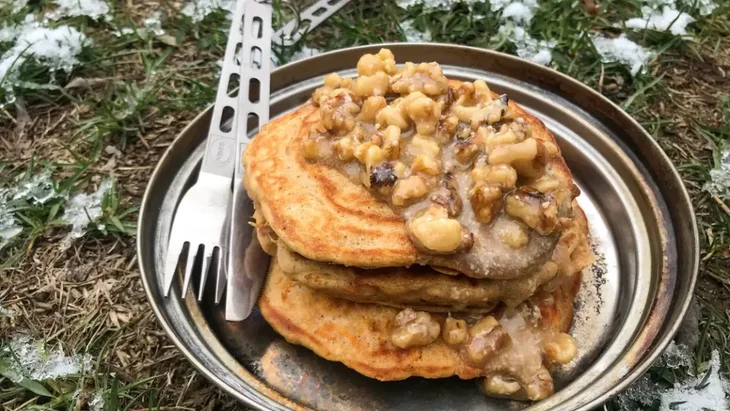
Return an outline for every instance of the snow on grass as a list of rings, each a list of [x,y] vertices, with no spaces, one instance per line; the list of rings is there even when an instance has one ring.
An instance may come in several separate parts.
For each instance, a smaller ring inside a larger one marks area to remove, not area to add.
[[[10,102],[14,101],[13,90],[18,82],[23,63],[29,59],[33,59],[44,65],[52,72],[60,70],[70,72],[79,62],[77,57],[88,40],[85,35],[72,27],[64,25],[51,28],[46,26],[43,22],[36,20],[33,15],[27,15],[23,23],[10,27],[5,27],[0,30],[0,41],[14,43],[0,58],[0,81],[7,94],[6,99]]]
[[[592,36],[592,40],[595,48],[601,56],[603,63],[617,62],[629,66],[632,75],[636,75],[643,67],[645,68],[648,62],[655,54],[634,42],[626,38],[625,34],[621,34],[618,38],[609,38],[599,35]]]
[[[145,19],[143,23],[145,28],[153,33],[158,36],[165,34],[165,32],[162,28],[161,19],[161,11],[155,11],[151,16]]]
[[[730,144],[726,144],[723,148],[720,154],[720,162],[709,172],[710,176],[710,180],[703,187],[703,189],[718,197],[730,199]]]
[[[102,394],[98,392],[95,392],[88,403],[89,411],[104,411],[105,409],[105,403],[104,398]]]
[[[303,46],[302,49],[293,54],[289,60],[289,62],[292,62],[300,60],[320,54],[324,52],[323,50],[315,48],[311,48],[307,46]]]
[[[64,206],[65,210],[62,219],[65,223],[72,226],[72,228],[68,235],[62,241],[60,246],[64,249],[70,248],[74,240],[80,238],[84,235],[89,224],[97,222],[101,217],[103,213],[102,204],[104,197],[113,186],[113,179],[105,179],[101,183],[96,191],[90,194],[82,193],[77,194],[68,201]],[[97,228],[103,230],[105,226],[97,223]]]
[[[719,372],[721,365],[718,351],[713,351],[709,365],[709,375],[701,375],[697,377],[695,381],[691,381],[681,384],[661,393],[661,410],[692,411],[710,410],[719,411],[728,411],[725,388],[727,383],[720,376]]]
[[[414,25],[412,20],[405,20],[400,23],[400,27],[404,34],[407,42],[427,42],[431,41],[431,35],[430,31],[424,32],[419,31]]]
[[[688,14],[679,11],[672,6],[662,6],[659,10],[648,7],[642,7],[643,18],[631,18],[625,22],[625,27],[636,29],[651,29],[661,31],[669,30],[673,35],[687,35],[686,26],[696,20]]]
[[[483,0],[396,0],[396,3],[400,8],[405,9],[419,5],[423,5],[425,10],[433,10],[444,9],[449,10],[457,4],[463,3],[471,8],[474,4],[486,2]]]
[[[498,31],[516,45],[518,56],[532,62],[543,65],[548,65],[552,59],[551,51],[557,45],[557,41],[551,40],[547,41],[534,39],[527,33],[523,27],[508,24],[500,27]]]
[[[58,8],[48,14],[48,17],[55,20],[65,17],[87,16],[95,20],[97,20],[101,18],[110,19],[110,8],[104,0],[53,0],[58,6]]]
[[[181,11],[181,13],[191,18],[195,22],[200,22],[208,15],[220,9],[231,13],[235,10],[236,0],[191,0],[185,5]]]
[[[497,11],[501,10],[501,16],[502,20],[510,20],[527,25],[529,24],[534,16],[534,12],[538,5],[536,0],[510,1],[511,0],[490,0],[490,6],[493,11]]]
[[[16,237],[22,232],[22,227],[13,215],[13,211],[14,207],[12,202],[19,200],[23,200],[31,203],[40,204],[44,204],[54,199],[63,197],[60,193],[57,193],[53,187],[50,176],[50,172],[46,171],[35,175],[29,178],[22,178],[16,181],[16,185],[6,188],[0,188],[0,250],[6,247]]]
[[[698,11],[701,16],[707,16],[711,14],[715,9],[719,7],[713,0],[697,0],[697,7]]]
[[[14,339],[0,351],[0,357],[5,358],[3,374],[7,376],[14,382],[20,382],[25,378],[39,381],[52,380],[82,373],[91,369],[92,359],[89,355],[79,356],[66,356],[60,347],[53,349],[47,349],[41,342],[33,341],[28,336],[21,336]]]

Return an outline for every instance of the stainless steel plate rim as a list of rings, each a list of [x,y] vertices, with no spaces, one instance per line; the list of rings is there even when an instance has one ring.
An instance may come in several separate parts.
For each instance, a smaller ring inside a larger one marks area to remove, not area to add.
[[[649,311],[642,314],[645,323],[657,329],[638,330],[644,334],[632,334],[634,339],[646,338],[646,349],[652,349],[648,356],[639,350],[629,354],[637,357],[629,361],[635,366],[612,378],[614,384],[582,404],[581,409],[592,407],[601,403],[627,386],[646,371],[670,341],[687,309],[694,289],[699,258],[697,251],[698,239],[696,224],[687,192],[682,185],[678,174],[658,145],[641,127],[637,122],[601,95],[573,79],[555,71],[511,56],[486,50],[461,46],[437,44],[387,44],[339,50],[277,68],[272,74],[272,90],[283,90],[311,86],[299,80],[309,78],[304,72],[340,71],[355,65],[343,66],[339,61],[383,46],[393,48],[398,57],[405,53],[422,53],[436,59],[440,54],[446,59],[458,60],[454,53],[463,55],[465,71],[482,69],[480,64],[468,59],[491,59],[491,67],[506,73],[516,69],[525,71],[520,75],[527,79],[526,84],[533,82],[553,91],[558,97],[563,93],[577,93],[566,97],[567,101],[595,101],[595,105],[601,108],[603,115],[613,116],[612,122],[619,123],[642,144],[641,149],[651,153],[648,166],[641,163],[637,166],[661,168],[662,188],[671,187],[673,201],[672,210],[661,208],[667,205],[649,198],[650,206],[666,220],[671,220],[670,211],[680,209],[684,220],[676,222],[682,227],[675,230],[682,238],[674,238],[675,232],[658,233],[661,244],[648,244],[652,247],[676,246],[676,242],[682,242],[686,249],[676,251],[682,255],[668,255],[667,259],[680,259],[684,268],[680,274],[689,278],[682,278],[682,294],[677,296],[662,294],[662,290],[646,290],[660,296]],[[140,212],[137,245],[143,283],[153,309],[165,330],[175,344],[199,371],[214,383],[250,406],[281,408],[270,401],[262,401],[268,396],[258,391],[271,391],[263,385],[234,387],[203,363],[191,350],[189,335],[185,340],[178,335],[175,321],[196,322],[199,310],[188,301],[185,307],[175,307],[187,317],[183,319],[167,318],[171,302],[161,301],[156,281],[154,264],[150,264],[150,246],[160,247],[165,238],[152,238],[144,225],[154,222],[163,213],[171,213],[173,204],[167,204],[164,210],[153,206],[161,194],[152,190],[158,180],[170,177],[169,163],[186,148],[172,143],[155,168],[143,199]],[[656,178],[645,181],[642,175],[651,173],[637,169],[634,176],[623,176],[636,178],[645,192],[660,192]],[[652,317],[652,312],[663,309],[665,314],[669,312],[668,301],[663,301],[662,297],[671,299],[675,303],[672,322],[667,325]],[[181,137],[195,131],[210,113],[208,109],[195,118],[181,133]],[[659,284],[674,287],[677,273],[661,272]],[[605,142],[614,145],[616,150],[628,152],[625,141]],[[224,349],[218,348],[216,356],[231,360]],[[674,228],[672,221],[660,221],[658,226]],[[285,400],[285,406],[295,406],[295,404]]]

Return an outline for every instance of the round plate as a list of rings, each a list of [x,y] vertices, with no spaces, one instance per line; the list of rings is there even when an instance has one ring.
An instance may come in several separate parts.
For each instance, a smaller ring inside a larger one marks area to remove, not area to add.
[[[604,97],[576,81],[557,72],[505,54],[463,46],[429,44],[392,44],[353,48],[324,54],[275,69],[271,77],[271,118],[304,104],[316,87],[322,85],[322,75],[335,71],[352,77],[359,56],[388,46],[400,62],[438,61],[449,78],[465,80],[485,79],[492,89],[508,96],[543,121],[554,135],[582,193],[578,199],[588,218],[597,263],[583,273],[583,283],[576,301],[576,315],[571,332],[579,342],[579,356],[570,366],[556,371],[556,394],[536,404],[490,399],[480,393],[473,382],[456,379],[427,380],[420,378],[384,383],[369,379],[341,365],[321,359],[306,349],[288,344],[268,326],[257,311],[244,322],[225,322],[223,306],[214,306],[210,294],[199,304],[190,293],[181,301],[179,282],[168,299],[163,297],[163,264],[173,213],[185,190],[195,182],[210,118],[210,109],[198,116],[177,138],[160,161],[147,188],[139,218],[138,253],[144,283],[151,304],[168,335],[205,377],[246,403],[260,409],[301,408],[363,410],[390,409],[409,410],[446,409],[489,410],[518,409],[589,409],[603,402],[639,377],[670,341],[686,311],[695,285],[698,261],[698,242],[693,210],[677,172],[655,142],[634,120]],[[242,213],[252,214],[251,203]]]

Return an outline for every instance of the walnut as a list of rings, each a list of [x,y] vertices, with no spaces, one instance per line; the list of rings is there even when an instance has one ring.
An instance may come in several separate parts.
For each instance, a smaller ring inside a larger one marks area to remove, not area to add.
[[[310,161],[318,161],[330,158],[332,155],[332,148],[330,140],[321,135],[310,135],[302,144],[302,154],[304,158]]]
[[[335,89],[339,88],[342,82],[342,78],[336,73],[330,73],[324,77],[324,82],[325,86],[331,88],[331,89]]]
[[[541,343],[541,348],[545,359],[550,363],[555,363],[564,365],[573,360],[577,353],[577,343],[573,337],[565,333],[559,333],[543,339]]]
[[[437,339],[440,334],[440,327],[439,323],[432,319],[429,313],[421,311],[415,311],[410,308],[406,308],[396,315],[393,329],[391,333],[391,343],[397,347],[404,349],[416,346],[423,346],[431,344]]]
[[[466,358],[470,364],[476,367],[482,367],[500,351],[505,348],[511,343],[511,339],[509,335],[502,327],[493,316],[487,316],[469,328],[469,340],[463,349]]]
[[[486,223],[490,222],[496,214],[501,203],[502,191],[499,185],[480,182],[478,182],[469,190],[468,194],[472,208],[476,217],[479,222]]]
[[[391,202],[396,206],[402,206],[414,200],[418,200],[428,193],[428,188],[425,181],[421,176],[413,175],[397,182],[393,191]]]
[[[439,154],[441,150],[438,144],[430,137],[417,134],[412,139],[410,143],[407,148],[409,154],[414,157],[419,155],[423,155],[434,159],[438,158]]]
[[[432,158],[424,155],[418,155],[413,161],[411,166],[412,172],[420,172],[428,175],[435,176],[441,174],[441,161]]]
[[[448,254],[453,253],[460,249],[471,246],[471,236],[465,232],[460,223],[456,220],[449,218],[447,210],[443,207],[438,205],[433,205],[420,212],[406,224],[406,229],[409,236],[417,248],[430,253],[443,254]]]
[[[426,95],[433,96],[444,94],[448,89],[448,81],[444,75],[440,66],[436,63],[422,63],[417,65],[413,63],[406,63],[402,71],[392,77],[391,89],[398,94],[405,95],[415,92],[420,92]]]
[[[456,160],[463,164],[468,164],[472,162],[476,155],[480,151],[478,145],[470,141],[459,140],[455,144],[453,150],[453,155]]]
[[[473,182],[481,182],[498,185],[503,190],[508,190],[515,187],[517,179],[517,173],[515,169],[508,165],[504,164],[500,164],[496,165],[486,165],[474,167],[471,172],[471,178]]]
[[[558,229],[558,207],[553,195],[547,195],[534,191],[529,191],[523,188],[507,196],[505,200],[505,210],[508,214],[521,220],[531,228],[536,230],[540,235],[548,235],[554,232]]]
[[[485,377],[482,383],[482,389],[488,394],[500,397],[509,397],[522,389],[521,385],[517,380],[509,376],[496,374]]]
[[[384,96],[388,91],[390,79],[386,73],[382,72],[377,72],[369,76],[362,75],[357,78],[351,83],[350,88],[356,96],[360,97],[379,96]]]
[[[404,107],[409,116],[414,121],[418,133],[424,135],[429,135],[434,133],[441,114],[441,106],[431,99],[420,92],[414,92],[407,96],[403,102]]]
[[[383,133],[383,149],[388,159],[393,160],[397,160],[400,156],[400,142],[401,130],[399,127],[391,125],[387,127]]]
[[[359,113],[360,109],[359,105],[355,103],[351,92],[343,89],[336,89],[328,97],[321,100],[320,107],[320,112],[323,123],[326,129],[330,130],[339,135],[343,135],[352,130],[355,126],[355,115]]]
[[[376,54],[364,54],[359,60],[357,64],[357,73],[361,76],[371,76],[378,72],[384,72],[388,74],[394,74],[396,70],[396,66],[394,56],[390,50],[386,49],[382,49]]]
[[[465,320],[448,317],[445,321],[444,325],[442,329],[442,337],[445,342],[449,345],[455,345],[460,344],[466,340],[467,336],[467,325]]]
[[[397,99],[389,105],[384,107],[377,112],[375,119],[377,124],[381,127],[386,127],[392,125],[399,127],[402,130],[407,130],[410,126],[410,120],[402,104],[403,99]]]
[[[434,138],[439,144],[444,145],[452,140],[456,132],[459,122],[458,118],[456,116],[449,114],[442,118],[439,122],[435,133]]]
[[[363,104],[360,112],[358,116],[358,120],[365,122],[371,122],[375,121],[378,111],[385,107],[387,104],[385,98],[381,96],[373,96],[367,98]]]

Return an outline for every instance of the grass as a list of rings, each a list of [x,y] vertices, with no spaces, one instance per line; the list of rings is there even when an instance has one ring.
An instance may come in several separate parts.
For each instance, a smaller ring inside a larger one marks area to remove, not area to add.
[[[20,72],[21,87],[14,89],[16,101],[0,108],[0,189],[46,172],[51,174],[57,197],[42,204],[23,199],[11,200],[7,209],[23,230],[0,254],[0,306],[16,314],[0,316],[0,335],[25,334],[70,353],[90,354],[95,361],[93,371],[57,380],[16,382],[0,377],[0,403],[4,409],[87,410],[95,396],[103,399],[104,409],[234,409],[233,401],[202,379],[168,342],[147,307],[137,270],[134,243],[136,211],[151,169],[180,129],[214,98],[218,71],[216,62],[223,56],[229,22],[224,11],[217,10],[198,23],[176,11],[174,2],[148,0],[137,2],[108,1],[114,12],[109,20],[94,21],[84,17],[65,18],[55,24],[70,24],[91,38],[73,71],[51,73],[42,65],[29,60]],[[616,24],[640,14],[638,0],[602,1],[596,14],[567,0],[543,0],[527,30],[534,39],[555,41],[552,66],[598,90],[639,120],[672,158],[695,202],[702,246],[694,363],[677,369],[661,364],[650,371],[651,381],[666,386],[704,372],[712,351],[719,351],[724,374],[729,376],[730,282],[730,216],[727,198],[703,190],[723,146],[730,141],[730,91],[723,73],[730,69],[730,5],[726,1],[709,17],[700,16],[685,1],[685,8],[698,20],[691,26],[692,40],[653,30],[627,30]],[[430,33],[432,41],[471,45],[515,54],[517,46],[499,32],[499,13],[491,10],[488,2],[434,9],[418,6],[403,10],[391,0],[353,2],[293,46],[274,48],[279,62],[289,61],[302,46],[327,50],[364,44],[406,40],[401,22],[410,21],[417,30]],[[68,251],[58,247],[70,228],[61,219],[70,196],[94,191],[103,178],[114,178],[114,186],[103,199],[101,216]],[[635,76],[623,64],[602,62],[589,36],[598,33],[613,37],[621,33],[657,53],[647,70]],[[274,27],[280,27],[310,3],[274,1]],[[49,0],[33,2],[16,15],[0,9],[0,25],[20,22],[26,13],[42,13],[54,7]],[[156,35],[143,23],[154,12],[160,12],[164,35]],[[0,42],[0,55],[12,45]],[[5,91],[0,89],[0,102],[9,99]],[[124,28],[134,28],[133,32],[116,35]]]

